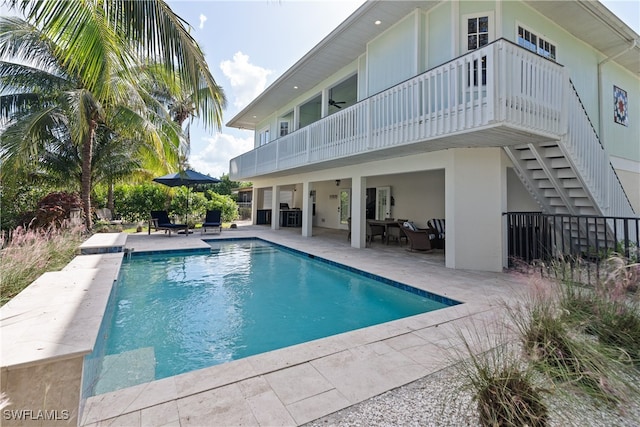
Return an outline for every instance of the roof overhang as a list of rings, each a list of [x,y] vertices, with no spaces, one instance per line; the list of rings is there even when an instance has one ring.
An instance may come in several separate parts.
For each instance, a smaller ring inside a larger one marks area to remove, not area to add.
[[[428,10],[438,5],[443,0],[411,1],[396,1],[372,0],[363,4],[334,30],[275,81],[247,106],[226,124],[230,127],[254,130],[259,123],[273,113],[274,109],[285,104],[352,62],[366,51],[366,44],[371,40],[386,30],[415,9]],[[640,36],[598,1],[551,1],[525,0],[526,4],[562,27],[576,37],[593,46],[605,56],[604,60],[610,58],[636,75],[640,75],[640,43],[634,44]],[[374,24],[379,20],[380,25]]]

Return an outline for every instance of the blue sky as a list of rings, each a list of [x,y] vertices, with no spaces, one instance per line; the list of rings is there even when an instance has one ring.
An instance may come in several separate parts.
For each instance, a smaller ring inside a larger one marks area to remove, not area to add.
[[[170,7],[180,16],[193,26],[193,34],[205,53],[209,67],[216,80],[224,89],[228,99],[228,106],[224,113],[224,124],[228,121],[307,52],[326,36],[364,2],[363,0],[263,0],[240,1],[187,0],[167,0]],[[224,127],[221,132],[204,131],[195,122],[191,129],[191,152],[189,163],[195,170],[218,177],[227,172],[230,159],[253,148],[253,132]],[[636,31],[640,33],[640,2],[631,0],[615,0],[601,2]]]
[[[318,43],[362,4],[364,0],[277,0],[221,1],[167,0],[170,7],[193,27],[193,35],[205,53],[210,70],[219,85],[224,88],[228,101],[228,106],[224,113],[224,124],[228,121],[298,60]],[[229,160],[253,148],[253,132],[224,127],[221,132],[203,131],[196,122],[191,125],[191,151],[189,162],[192,168],[216,177],[228,172]]]

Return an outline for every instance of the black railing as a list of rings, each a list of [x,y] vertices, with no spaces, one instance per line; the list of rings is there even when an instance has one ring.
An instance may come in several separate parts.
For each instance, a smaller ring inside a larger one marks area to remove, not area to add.
[[[579,263],[581,268],[587,268],[588,281],[592,281],[590,269],[595,269],[596,277],[600,277],[600,264],[614,255],[625,258],[627,262],[636,263],[640,261],[640,218],[557,214],[545,214],[538,212],[509,212],[504,214],[506,221],[506,229],[508,245],[509,268],[522,263],[530,264],[537,263],[550,269],[554,264],[573,267]]]

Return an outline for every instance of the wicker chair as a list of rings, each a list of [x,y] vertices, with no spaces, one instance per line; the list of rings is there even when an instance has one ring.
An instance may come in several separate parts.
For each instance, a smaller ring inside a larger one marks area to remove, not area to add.
[[[403,228],[403,232],[404,232],[409,242],[409,246],[410,246],[408,250],[413,251],[429,251],[433,250],[428,230],[412,230],[408,228]]]

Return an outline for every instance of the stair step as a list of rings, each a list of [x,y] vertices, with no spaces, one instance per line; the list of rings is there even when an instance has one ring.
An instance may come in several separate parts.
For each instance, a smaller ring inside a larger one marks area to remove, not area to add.
[[[546,174],[544,171],[540,170],[535,170],[531,172],[531,175],[533,179],[548,179]]]
[[[555,188],[549,187],[551,188],[545,188],[543,191],[543,195],[546,197],[559,197],[559,194]]]
[[[563,179],[562,182],[563,187],[567,189],[572,188],[582,188],[582,186],[579,180],[574,178],[572,179]]]
[[[588,197],[587,193],[586,192],[583,188],[570,188],[567,193],[571,197],[576,197],[574,198],[581,197]]]
[[[520,151],[519,158],[522,160],[529,160],[536,159],[535,155],[531,150],[527,149],[528,150],[524,150]]]
[[[545,179],[542,179],[538,181],[538,188],[543,189],[551,189],[555,188],[554,186],[549,180]]]
[[[574,206],[579,207],[592,207],[593,205],[589,199],[587,198],[574,198],[573,200]]]
[[[551,206],[566,206],[562,199],[558,197],[552,197],[554,198],[549,198],[548,201]]]
[[[528,160],[524,162],[526,169],[531,170],[538,170],[542,169],[542,167],[538,161],[536,160]]]
[[[556,145],[555,146],[546,148],[544,150],[544,156],[548,158],[557,158],[564,157],[564,154],[560,148]]]
[[[557,169],[556,172],[556,177],[562,179],[576,178],[576,176],[572,169],[568,168],[564,168],[562,169]]]
[[[549,163],[551,167],[555,169],[566,168],[570,168],[570,164],[567,160],[566,158],[562,157],[560,158],[551,158]]]
[[[577,212],[581,215],[599,215],[599,214],[593,206],[594,205],[590,205],[588,206],[580,207]],[[601,225],[599,225],[599,227],[604,227]]]
[[[543,142],[536,145],[539,147],[546,148],[551,147],[558,146],[558,143],[554,141],[546,141],[548,142]]]

